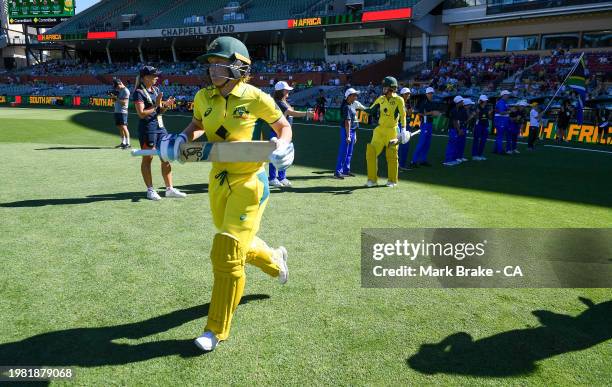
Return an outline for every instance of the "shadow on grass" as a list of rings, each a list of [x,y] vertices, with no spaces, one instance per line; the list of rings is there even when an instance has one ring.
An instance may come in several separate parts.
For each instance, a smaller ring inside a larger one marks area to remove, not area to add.
[[[465,375],[484,377],[505,377],[532,373],[538,368],[535,362],[568,352],[583,350],[612,339],[612,325],[610,321],[612,314],[612,300],[597,304],[588,299],[580,297],[579,299],[589,308],[575,317],[543,310],[536,310],[531,313],[538,318],[542,326],[534,328],[512,330],[481,339],[475,340],[467,332],[458,332],[447,337],[438,343],[421,345],[419,352],[406,360],[408,367],[425,374],[435,374],[439,373]]]
[[[193,343],[194,338],[178,340],[169,340],[153,341],[140,344],[121,344],[112,342],[119,339],[128,339],[137,340],[163,332],[208,315],[209,303],[179,310],[143,321],[115,326],[90,328],[76,328],[44,333],[15,342],[0,344],[0,363],[4,366],[22,365],[41,366],[70,366],[89,367],[127,364],[162,357],[177,355],[187,358],[204,354]],[[243,296],[240,304],[269,299],[269,295],[256,294]]]
[[[135,192],[127,192],[107,194],[89,195],[85,197],[77,198],[43,199],[36,199],[2,203],[0,203],[0,207],[12,208],[29,207],[37,207],[58,205],[86,204],[104,201],[120,201],[129,200],[132,202],[138,202],[141,200],[146,200],[145,194],[145,190],[141,191]],[[177,186],[175,187],[188,194],[199,194],[208,192],[208,184],[193,184]],[[165,187],[160,189],[165,189]]]
[[[359,185],[357,186],[324,186],[302,187],[285,187],[277,189],[272,188],[272,192],[276,193],[325,193],[335,195],[341,195],[352,194],[355,190],[368,189],[370,190],[380,188],[385,188],[384,184],[369,188],[364,185]],[[291,180],[295,180],[292,177],[287,177]],[[332,177],[328,179],[333,180]]]
[[[434,166],[400,173],[400,181],[420,183],[488,192],[578,203],[607,207],[612,207],[612,199],[609,194],[612,189],[612,180],[604,178],[612,173],[611,155],[591,152],[565,151],[561,149],[540,147],[537,152],[524,152],[519,155],[501,156],[490,154],[493,144],[487,143],[485,153],[489,160],[482,162],[469,162],[453,168],[445,168],[441,164],[444,159],[447,137],[434,136],[428,160]],[[303,125],[297,121],[294,126],[295,164],[317,170],[323,174],[333,174],[340,139],[338,126]],[[114,126],[112,114],[91,111],[71,115],[71,122],[87,129],[117,135],[117,130]],[[372,136],[372,131],[358,131],[351,168],[353,173],[366,175],[365,149]],[[166,115],[165,120],[169,132],[180,132],[190,121],[189,117]],[[137,134],[138,121],[136,115],[130,114],[129,121],[132,137]],[[378,171],[381,178],[386,177],[386,163],[382,155],[379,159]],[[464,154],[469,157],[472,143],[470,135]],[[419,137],[415,137],[410,146],[410,158],[414,150]],[[525,145],[519,145],[520,150],[525,150]],[[290,168],[287,177],[292,180]],[[327,190],[332,194],[336,194],[335,190]]]
[[[38,148],[34,149],[37,150],[91,150],[110,149],[115,149],[115,147],[92,147],[80,146],[76,146],[74,147],[58,147]]]

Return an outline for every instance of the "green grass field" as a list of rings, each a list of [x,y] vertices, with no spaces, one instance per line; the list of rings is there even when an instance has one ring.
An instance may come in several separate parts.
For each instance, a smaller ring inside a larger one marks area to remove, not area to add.
[[[295,124],[296,165],[287,172],[295,188],[272,192],[259,235],[271,245],[285,245],[289,251],[290,281],[283,287],[254,267],[248,267],[245,297],[236,314],[230,339],[210,354],[200,354],[191,342],[204,328],[212,282],[209,252],[215,231],[210,220],[207,184],[209,165],[191,164],[174,166],[175,185],[190,194],[185,200],[146,201],[137,158],[113,147],[118,141],[111,114],[92,111],[0,108],[0,148],[4,165],[0,172],[0,245],[2,268],[0,286],[0,365],[76,366],[76,384],[87,385],[349,384],[354,385],[612,385],[611,289],[366,289],[360,287],[360,229],[367,227],[609,227],[612,223],[612,154],[543,147],[537,151],[445,168],[440,165],[447,138],[434,137],[430,159],[435,166],[401,174],[398,188],[364,189],[365,145],[372,133],[360,130],[353,168],[359,176],[341,181],[331,179],[339,137],[335,127]],[[479,346],[458,356],[430,355],[421,346],[464,337],[467,333]],[[181,130],[191,118],[169,115],[165,124],[174,131]],[[540,310],[564,316],[542,324],[532,312]],[[587,310],[579,296],[600,304],[582,320],[572,319]],[[154,182],[161,187],[161,176],[155,166]],[[136,127],[135,116],[129,116],[133,135]]]

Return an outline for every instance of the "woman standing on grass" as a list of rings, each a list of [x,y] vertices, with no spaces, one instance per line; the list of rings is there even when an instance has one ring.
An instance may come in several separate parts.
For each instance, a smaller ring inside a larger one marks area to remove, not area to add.
[[[163,94],[155,85],[158,79],[160,73],[154,66],[143,66],[136,80],[136,88],[133,94],[133,98],[136,111],[139,117],[139,121],[138,130],[141,149],[154,149],[163,135],[168,134],[163,122],[162,114],[167,111],[174,102],[174,97],[170,97],[167,101],[163,101]],[[147,199],[157,201],[162,199],[154,188],[152,179],[151,168],[153,156],[143,156],[141,163],[141,173],[147,189],[146,195]],[[183,198],[187,196],[186,194],[173,187],[173,182],[170,162],[165,161],[161,161],[161,171],[166,187],[165,196],[168,198]]]
[[[283,81],[280,81],[275,84],[273,97],[275,102],[281,110],[281,111],[287,119],[290,125],[293,125],[293,117],[301,118],[300,117],[312,118],[313,114],[312,111],[307,111],[303,112],[294,110],[288,101],[289,92],[294,88],[289,86],[287,82]],[[271,162],[269,165],[269,184],[275,187],[292,187],[291,182],[286,177],[286,170],[277,170]],[[270,131],[270,138],[276,137],[277,133],[272,129]]]

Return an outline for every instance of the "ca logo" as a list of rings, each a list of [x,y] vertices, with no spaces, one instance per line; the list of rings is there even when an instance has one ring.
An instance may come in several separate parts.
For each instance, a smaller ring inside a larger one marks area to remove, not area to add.
[[[205,112],[204,115],[204,117],[206,117],[212,112],[212,108],[209,107]]]

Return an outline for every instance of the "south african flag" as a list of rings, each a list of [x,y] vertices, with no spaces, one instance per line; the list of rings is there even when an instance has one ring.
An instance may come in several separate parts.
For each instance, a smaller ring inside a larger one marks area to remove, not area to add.
[[[585,66],[583,56],[581,56],[578,63],[571,74],[567,79],[566,83],[571,89],[575,91],[578,97],[578,102],[576,112],[576,117],[578,125],[582,125],[583,121],[583,115],[584,103],[586,100],[586,87]]]

